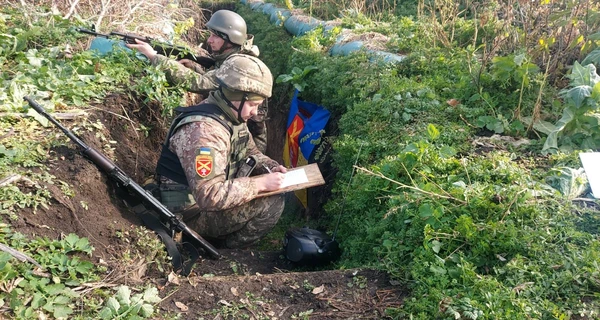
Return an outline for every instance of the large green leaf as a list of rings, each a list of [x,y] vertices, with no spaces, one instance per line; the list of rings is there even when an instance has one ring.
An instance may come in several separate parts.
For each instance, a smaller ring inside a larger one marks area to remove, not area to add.
[[[591,87],[587,85],[580,85],[578,86],[570,89],[565,92],[564,95],[565,97],[573,102],[576,108],[580,108],[583,104],[586,98],[591,97],[592,93],[592,87]]]
[[[586,57],[581,63],[583,66],[590,64],[600,65],[600,48],[596,48],[596,49],[589,53]]]
[[[558,138],[558,134],[563,130],[566,125],[574,119],[574,112],[569,108],[565,108],[563,112],[563,116],[561,118],[557,123],[554,130],[548,136],[543,147],[542,151],[557,150],[559,145],[557,144]]]
[[[547,121],[539,120],[537,120],[533,125],[533,129],[540,132],[545,134],[548,135],[557,128],[556,127],[555,125]],[[532,120],[532,116],[521,117],[521,121],[529,126],[530,125],[531,125]]]
[[[575,62],[571,74],[568,76],[571,81],[571,86],[577,87],[582,85],[593,86],[600,80],[600,76],[596,72],[596,68],[593,64],[589,64],[583,67],[579,62]]]
[[[592,90],[591,98],[596,102],[596,105],[600,104],[600,82],[599,82],[595,84]],[[593,109],[597,109],[597,107],[596,108]]]

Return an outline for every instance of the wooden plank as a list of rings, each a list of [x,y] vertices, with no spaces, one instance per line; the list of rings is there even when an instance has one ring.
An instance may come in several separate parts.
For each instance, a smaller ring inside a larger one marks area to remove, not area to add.
[[[314,164],[310,164],[296,168],[292,168],[288,169],[288,173],[297,170],[304,170],[308,179],[308,182],[298,184],[285,187],[281,189],[273,191],[259,193],[257,197],[258,198],[288,192],[307,188],[321,185],[325,184],[324,179],[317,164],[313,163]],[[261,176],[255,176],[254,179]]]

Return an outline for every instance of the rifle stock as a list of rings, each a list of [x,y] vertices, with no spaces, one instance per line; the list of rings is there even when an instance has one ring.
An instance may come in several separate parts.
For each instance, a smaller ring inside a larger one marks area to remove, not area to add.
[[[105,34],[96,32],[95,31],[83,28],[76,28],[77,31],[82,33],[107,38],[115,37],[119,38],[125,42],[131,44],[136,44],[135,39],[147,43],[159,54],[166,56],[176,56],[177,60],[188,59],[193,61],[201,65],[205,68],[211,68],[215,63],[213,58],[205,56],[196,56],[195,54],[191,53],[189,49],[182,46],[171,45],[154,39],[153,38],[141,36],[129,33],[123,33],[114,31],[109,34]]]
[[[43,109],[36,101],[31,98],[26,96],[24,98],[34,110],[46,118],[56,126],[75,143],[82,149],[82,153],[103,171],[113,180],[127,189],[132,194],[142,200],[147,209],[154,211],[162,217],[168,220],[171,228],[189,237],[195,244],[203,248],[212,256],[216,258],[220,257],[220,255],[214,246],[213,246],[172,213],[160,202],[135,182],[108,158],[101,153],[86,144],[69,130],[63,126]]]

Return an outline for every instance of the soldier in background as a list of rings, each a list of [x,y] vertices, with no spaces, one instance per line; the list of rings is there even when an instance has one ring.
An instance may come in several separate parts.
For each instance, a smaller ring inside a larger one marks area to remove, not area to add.
[[[286,168],[260,152],[249,135],[246,122],[256,114],[263,101],[271,96],[273,80],[270,70],[258,58],[241,54],[233,54],[216,71],[215,76],[220,84],[217,90],[211,91],[208,97],[198,105],[178,108],[179,115],[172,123],[157,166],[157,173],[161,178],[161,185],[167,183],[171,186],[167,192],[161,187],[161,202],[174,213],[181,214],[186,224],[208,240],[217,240],[229,248],[245,247],[257,241],[273,228],[284,209],[284,198],[282,194],[257,198],[258,193],[278,190],[282,185]],[[251,171],[255,174],[266,173],[259,177],[248,177]]]
[[[247,33],[246,21],[237,13],[227,10],[219,10],[214,13],[206,25],[211,34],[207,41],[208,51],[215,60],[214,68],[207,70],[193,61],[186,59],[175,61],[159,54],[147,43],[136,40],[136,44],[126,44],[129,48],[137,50],[146,56],[152,64],[163,69],[170,84],[181,85],[188,91],[205,95],[212,90],[216,89],[218,85],[215,75],[225,60],[233,54],[246,54],[258,58],[259,50],[253,43],[254,36]],[[266,152],[267,140],[267,133],[265,119],[267,112],[266,105],[260,108],[258,114],[247,123],[255,143],[261,152]]]

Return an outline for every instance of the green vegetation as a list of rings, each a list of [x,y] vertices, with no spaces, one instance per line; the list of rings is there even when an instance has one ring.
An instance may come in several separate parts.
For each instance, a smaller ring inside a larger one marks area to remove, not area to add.
[[[555,3],[545,2],[536,8],[492,2],[475,8],[474,3],[422,2],[415,7],[412,15],[389,17],[377,23],[356,12],[342,11],[347,7],[329,2],[293,2],[294,7],[301,7],[325,19],[341,15],[356,19],[342,19],[342,27],[361,33],[375,30],[391,37],[389,51],[406,53],[406,58],[397,65],[371,63],[366,52],[330,57],[327,51],[339,31],[325,32],[321,27],[289,42],[288,66],[279,79],[280,85],[292,84],[301,91],[302,99],[325,105],[333,114],[339,130],[324,139],[333,145],[332,160],[338,171],[333,198],[325,206],[331,226],[338,214],[343,214],[338,237],[344,252],[338,268],[366,266],[381,268],[412,289],[401,310],[388,310],[392,317],[420,319],[446,318],[451,319],[566,319],[574,317],[598,318],[600,307],[597,294],[599,287],[598,223],[590,220],[596,210],[578,205],[571,200],[590,191],[579,170],[578,151],[598,150],[598,110],[600,95],[597,70],[591,62],[598,62],[598,22],[585,17],[598,17],[598,5],[562,1],[562,12]],[[530,18],[553,11],[554,15],[547,22],[550,34],[528,33],[533,27]],[[564,29],[552,29],[571,18],[582,23],[571,26],[582,32],[579,38],[571,38]],[[521,23],[499,13],[524,9]],[[356,156],[362,145],[358,168],[351,185],[347,186]],[[261,13],[239,8],[259,25]],[[263,52],[282,50],[259,42]],[[571,80],[567,87],[562,82],[563,73]]]
[[[587,208],[574,199],[590,193],[579,169],[578,152],[598,150],[599,130],[600,82],[596,67],[600,61],[599,6],[593,1],[563,1],[529,4],[524,2],[408,1],[376,1],[352,8],[345,1],[280,1],[281,6],[300,8],[323,19],[341,17],[341,25],[329,30],[320,27],[294,39],[279,26],[271,25],[267,16],[238,3],[236,10],[246,17],[264,60],[279,78],[273,100],[282,112],[293,88],[302,89],[300,98],[326,106],[332,112],[333,130],[325,136],[319,159],[333,159],[333,166],[338,170],[331,200],[325,205],[326,216],[318,223],[333,225],[337,216],[343,213],[338,238],[344,251],[337,268],[366,267],[380,268],[411,290],[401,309],[388,310],[390,317],[421,319],[544,319],[599,318],[600,256],[598,202]],[[131,95],[146,103],[159,101],[165,116],[182,101],[183,90],[167,85],[163,74],[124,50],[102,58],[80,49],[85,38],[73,31],[74,22],[41,7],[25,15],[9,7],[0,10],[0,80],[5,91],[0,92],[0,181],[25,181],[21,184],[0,183],[0,242],[32,257],[44,270],[18,261],[7,253],[0,253],[0,308],[21,319],[90,317],[134,319],[151,317],[160,298],[154,288],[144,288],[134,295],[130,288],[87,290],[81,285],[98,281],[104,269],[85,260],[93,250],[86,239],[68,234],[59,240],[29,239],[11,231],[7,224],[24,208],[37,208],[52,205],[48,185],[55,185],[70,197],[75,187],[56,179],[45,165],[51,147],[62,145],[64,140],[42,130],[46,123],[21,101],[26,94],[40,99],[48,110],[59,112],[86,108],[102,101],[110,92]],[[363,34],[374,31],[389,36],[388,51],[406,56],[399,64],[384,64],[361,51],[345,56],[330,56],[328,51],[344,28]],[[160,258],[156,266],[162,270],[165,257],[159,243],[148,240],[135,252],[124,252],[123,261]],[[239,316],[250,304],[231,303],[211,313],[231,317]],[[79,128],[101,134],[102,127],[83,119]],[[348,184],[359,148],[361,152],[352,184]],[[355,277],[347,286],[362,288],[365,280]],[[148,236],[121,232],[119,236],[128,239]],[[309,319],[312,309],[295,317]]]

